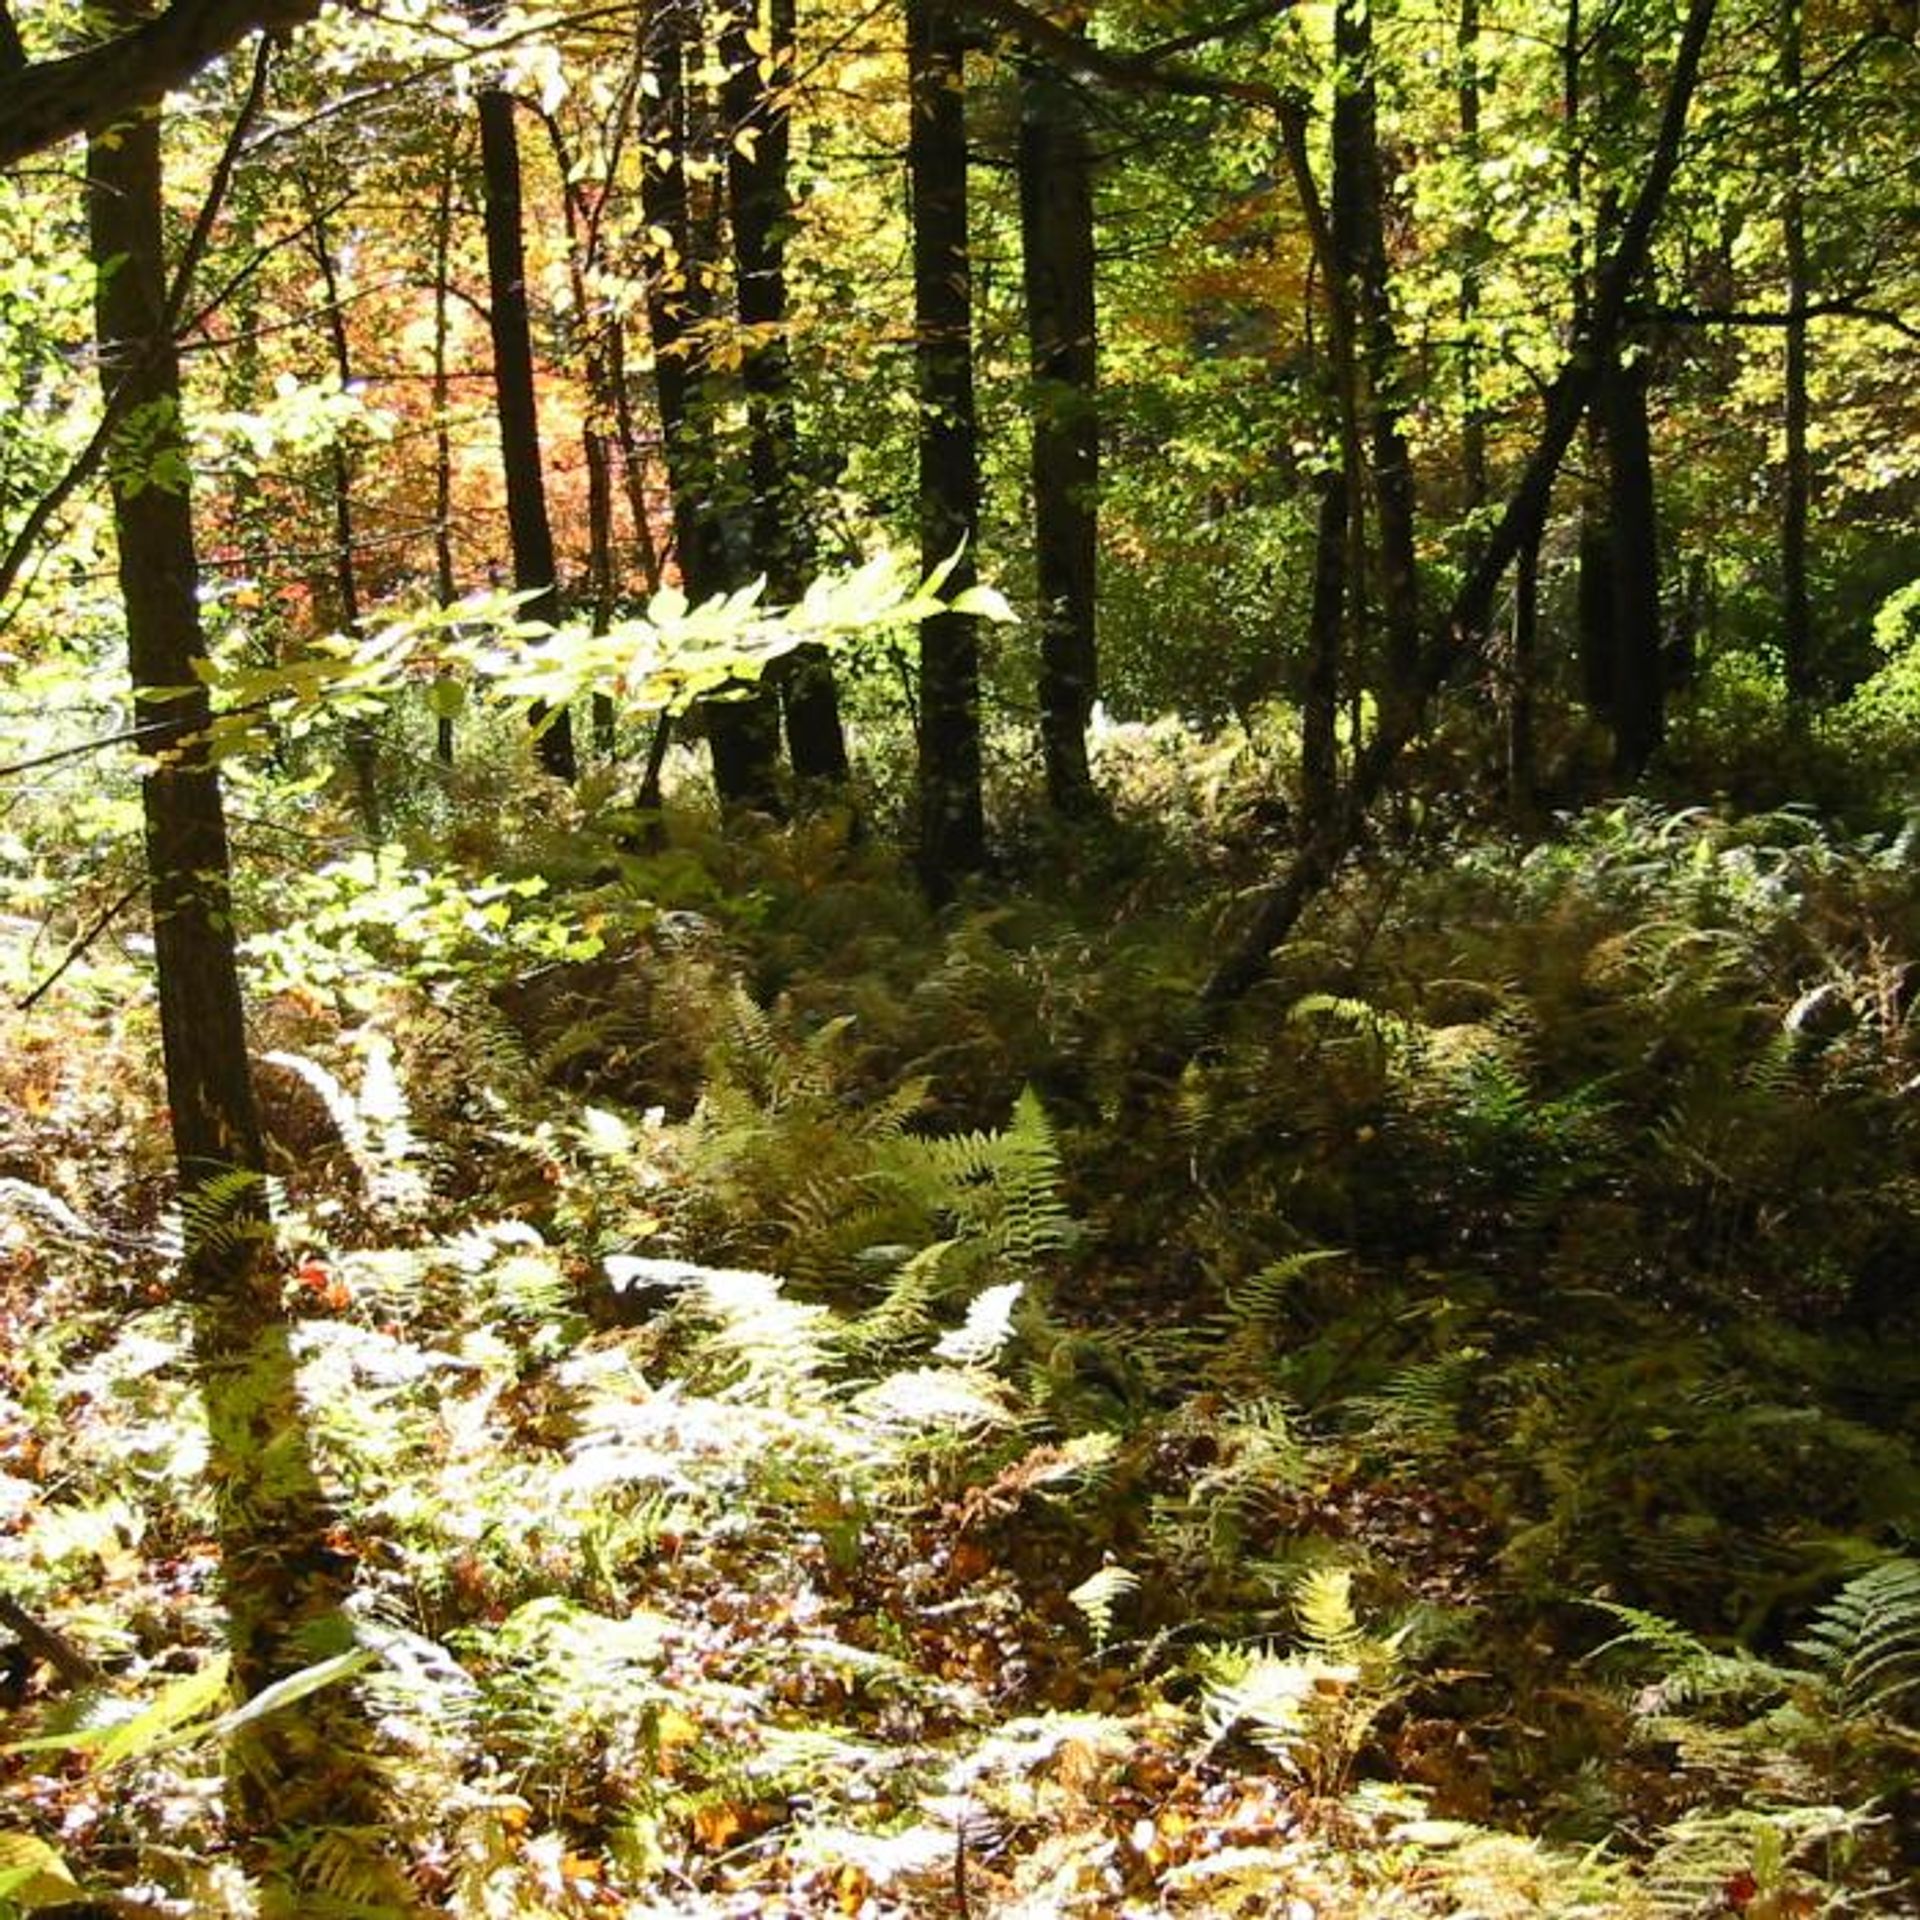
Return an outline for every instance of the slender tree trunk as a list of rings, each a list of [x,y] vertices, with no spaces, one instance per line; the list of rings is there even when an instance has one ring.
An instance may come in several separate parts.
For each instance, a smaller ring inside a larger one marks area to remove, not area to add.
[[[1408,701],[1420,646],[1420,618],[1415,551],[1415,499],[1411,459],[1401,418],[1399,351],[1391,308],[1384,216],[1384,181],[1378,133],[1376,65],[1373,38],[1373,0],[1338,0],[1335,11],[1336,100],[1333,118],[1334,176],[1346,178],[1347,217],[1334,226],[1345,252],[1340,267],[1351,290],[1351,304],[1358,321],[1360,370],[1363,376],[1366,449],[1378,537],[1377,565],[1384,630],[1384,705]]]
[[[768,0],[764,27],[757,0],[729,0],[721,57],[729,72],[723,99],[729,133],[728,172],[738,316],[744,339],[742,374],[747,398],[754,548],[775,602],[787,605],[798,599],[812,570],[813,554],[801,499],[786,277],[786,233],[792,214],[789,185],[790,105],[795,24],[793,0]],[[802,782],[841,788],[850,772],[835,677],[825,650],[809,646],[790,657],[776,673],[793,770]]]
[[[1458,118],[1463,162],[1468,172],[1467,203],[1468,230],[1464,238],[1458,304],[1461,339],[1459,370],[1462,421],[1460,446],[1465,505],[1470,515],[1478,513],[1488,498],[1486,418],[1481,382],[1478,334],[1483,279],[1489,251],[1485,230],[1486,200],[1480,181],[1482,72],[1480,62],[1481,0],[1460,0],[1456,36]]]
[[[1665,735],[1665,695],[1657,522],[1649,417],[1650,361],[1643,352],[1627,365],[1616,355],[1603,374],[1601,389],[1610,453],[1609,488],[1613,611],[1615,768],[1628,780],[1642,774]]]
[[[689,90],[701,45],[696,0],[662,0],[648,21],[646,51],[651,84],[642,187],[643,206],[656,253],[648,282],[647,305],[679,571],[688,598],[701,603],[738,585],[717,492],[717,459],[701,322],[711,319],[710,211],[695,219],[687,165],[693,150],[693,105]],[[716,790],[723,803],[778,814],[781,810],[777,771],[779,715],[771,689],[760,688],[745,699],[706,703],[704,709]]]
[[[1313,585],[1302,698],[1301,834],[1304,840],[1323,830],[1333,815],[1338,789],[1337,733],[1343,629],[1348,565],[1351,492],[1345,472],[1330,469],[1320,477]]]
[[[1023,74],[1019,174],[1023,267],[1033,397],[1031,463],[1037,581],[1041,613],[1040,721],[1050,803],[1062,816],[1083,816],[1095,803],[1085,732],[1097,690],[1097,496],[1099,452],[1094,220],[1091,158],[1083,110],[1074,85],[1047,63],[1029,62]]]
[[[452,606],[458,595],[452,538],[453,464],[451,422],[450,327],[451,262],[455,165],[449,156],[439,178],[435,203],[432,363],[431,388],[434,427],[434,551],[436,603],[442,609]],[[436,757],[442,768],[451,768],[454,760],[454,722],[451,710],[453,687],[443,682],[437,691]]]
[[[1484,549],[1423,646],[1415,689],[1422,703],[1466,661],[1480,657],[1495,596],[1506,571],[1543,523],[1556,474],[1595,395],[1598,370],[1613,358],[1631,292],[1643,271],[1656,225],[1667,203],[1718,0],[1691,0],[1655,140],[1640,187],[1614,246],[1598,273],[1585,323],[1545,396],[1540,434]],[[1209,1041],[1225,1014],[1265,973],[1274,950],[1289,937],[1309,904],[1339,871],[1357,843],[1370,812],[1419,726],[1418,708],[1384,724],[1355,760],[1328,826],[1303,845],[1283,875],[1256,899],[1242,935],[1222,958],[1201,990],[1193,1021],[1180,1043],[1146,1063],[1142,1081],[1161,1079]]]
[[[1586,416],[1583,435],[1584,458],[1579,487],[1576,587],[1576,649],[1583,703],[1595,718],[1612,727],[1614,704],[1614,622],[1607,475],[1609,463],[1603,407],[1594,407]],[[1567,200],[1570,210],[1570,337],[1580,339],[1588,329],[1591,290],[1590,265],[1610,223],[1604,194],[1599,218],[1591,217],[1586,186],[1586,100],[1582,66],[1587,43],[1579,0],[1569,0],[1560,50]]]
[[[980,490],[971,329],[971,292],[963,42],[954,0],[907,0],[911,128],[909,142],[919,426],[919,489],[922,563],[929,570],[960,553],[947,588],[957,594],[973,582]],[[977,621],[969,615],[947,611],[923,623],[920,636],[919,847],[923,881],[936,900],[950,894],[957,880],[986,862]]]
[[[489,276],[489,312],[494,354],[495,387],[516,589],[531,596],[522,607],[526,618],[557,624],[561,613],[552,532],[547,510],[539,434],[522,219],[520,159],[512,96],[495,83],[481,89],[478,104]],[[540,764],[555,777],[572,782],[578,772],[569,713],[535,710]]]
[[[1538,802],[1538,783],[1535,706],[1538,660],[1539,555],[1544,523],[1531,529],[1518,547],[1508,668],[1507,702],[1506,779],[1509,809],[1515,822],[1524,827],[1534,820]]]
[[[1576,594],[1577,649],[1583,702],[1592,716],[1611,728],[1615,723],[1617,678],[1614,554],[1610,509],[1612,465],[1603,409],[1596,407],[1586,422],[1584,434],[1584,464],[1579,486]]]
[[[334,588],[342,634],[358,642],[363,631],[353,494],[357,463],[348,440],[337,429],[328,445],[329,494],[332,514]],[[353,360],[336,259],[323,203],[309,186],[312,251],[320,277],[333,374],[344,396],[353,386]],[[348,720],[346,739],[362,830],[369,841],[378,842],[382,828],[378,736],[375,723],[364,716]]]
[[[103,390],[132,429],[108,467],[136,717],[148,766],[141,785],[164,1070],[184,1233],[181,1290],[193,1309],[195,1366],[207,1413],[218,1517],[222,1590],[236,1685],[253,1694],[285,1667],[289,1634],[309,1609],[337,1604],[344,1582],[324,1547],[328,1515],[307,1455],[292,1356],[272,1276],[260,1269],[268,1222],[261,1139],[250,1077],[230,892],[230,861],[219,776],[208,754],[209,702],[177,354],[166,323],[159,118],[146,112],[88,141],[88,209]],[[299,1803],[300,1783],[274,1721],[253,1730],[250,1755],[260,1771],[235,1777],[235,1814],[244,1831]]]
[[[598,224],[583,205],[583,190],[575,175],[574,159],[557,119],[543,114],[560,176],[570,290],[580,336],[587,405],[580,432],[587,482],[589,630],[598,638],[611,629],[617,597],[611,431],[613,412],[607,363],[606,334],[619,323],[596,313],[590,276],[598,263]],[[604,760],[613,758],[617,748],[617,725],[613,697],[596,691],[590,703],[594,750]]]
[[[1788,178],[1783,218],[1788,312],[1785,340],[1784,400],[1785,464],[1782,522],[1782,646],[1789,710],[1797,725],[1803,725],[1814,687],[1814,640],[1809,579],[1809,532],[1812,490],[1812,468],[1809,447],[1809,265],[1805,223],[1803,93],[1803,0],[1782,0],[1780,82],[1788,116]]]

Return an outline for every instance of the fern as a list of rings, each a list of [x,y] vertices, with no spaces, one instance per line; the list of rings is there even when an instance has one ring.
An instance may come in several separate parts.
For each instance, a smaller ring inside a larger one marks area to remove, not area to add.
[[[1816,1668],[1834,1690],[1842,1711],[1850,1715],[1882,1715],[1909,1725],[1920,1725],[1920,1561],[1895,1558],[1854,1577],[1820,1610],[1794,1648]]]
[[[296,1075],[320,1098],[360,1177],[370,1203],[385,1213],[406,1219],[423,1212],[430,1198],[421,1144],[412,1129],[407,1097],[395,1068],[391,1042],[376,1030],[368,1027],[356,1038],[362,1061],[360,1090],[353,1094],[328,1068],[302,1054],[274,1050],[261,1058]]]
[[[1140,1587],[1139,1576],[1123,1566],[1111,1563],[1100,1568],[1070,1592],[1067,1597],[1087,1621],[1097,1647],[1104,1647],[1111,1637],[1114,1609],[1119,1601]]]

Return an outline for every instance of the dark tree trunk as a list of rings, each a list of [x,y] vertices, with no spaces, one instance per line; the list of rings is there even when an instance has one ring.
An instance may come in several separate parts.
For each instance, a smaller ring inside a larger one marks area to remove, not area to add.
[[[1401,417],[1399,352],[1391,309],[1384,218],[1384,178],[1378,135],[1376,66],[1373,41],[1373,0],[1340,0],[1335,11],[1336,96],[1333,117],[1335,197],[1345,208],[1333,227],[1358,331],[1359,365],[1363,378],[1366,450],[1378,535],[1377,570],[1384,627],[1383,705],[1403,705],[1410,699],[1420,643],[1420,621],[1415,553],[1415,503],[1412,466]]]
[[[336,430],[328,445],[328,476],[333,525],[334,588],[341,633],[357,642],[363,635],[353,494],[357,465],[352,448],[342,431]],[[323,294],[326,329],[334,375],[343,394],[351,391],[354,378],[352,352],[326,213],[317,190],[310,190],[311,242]],[[378,841],[383,826],[379,783],[379,742],[376,724],[366,717],[349,719],[346,738],[362,829],[369,841]]]
[[[458,596],[452,539],[452,492],[451,379],[449,359],[451,261],[455,167],[450,158],[441,173],[436,199],[434,238],[433,337],[431,383],[434,429],[434,547],[436,603],[443,609],[452,605]],[[441,685],[438,695],[439,707],[436,716],[436,759],[443,768],[451,768],[454,760],[454,720],[448,707],[452,697],[451,685]]]
[[[1610,507],[1610,455],[1603,408],[1596,407],[1585,424],[1584,463],[1579,492],[1576,597],[1577,649],[1583,702],[1593,717],[1612,728],[1615,719],[1616,671],[1613,547]]]
[[[973,583],[980,486],[971,335],[971,292],[963,42],[954,0],[907,0],[911,129],[909,140],[919,424],[919,490],[922,563],[928,570],[960,554],[947,583],[951,595]],[[977,621],[966,614],[947,611],[923,623],[920,636],[919,851],[924,883],[935,899],[949,896],[957,879],[985,864]]]
[[[1803,0],[1782,0],[1780,81],[1789,118],[1788,178],[1784,214],[1788,315],[1785,337],[1784,403],[1785,463],[1782,521],[1782,649],[1789,710],[1802,725],[1814,688],[1814,641],[1809,578],[1809,535],[1812,489],[1812,467],[1809,446],[1808,329],[1809,265],[1805,223],[1803,93]]]
[[[1344,472],[1329,470],[1320,477],[1313,585],[1302,698],[1301,832],[1304,838],[1323,830],[1333,815],[1338,789],[1337,734],[1344,611],[1348,566],[1351,490]]]
[[[1538,665],[1538,572],[1543,523],[1532,528],[1518,547],[1508,670],[1506,776],[1509,808],[1515,821],[1522,826],[1532,823],[1537,809],[1538,787],[1535,700]]]
[[[1023,76],[1019,176],[1024,280],[1032,382],[1032,480],[1037,581],[1041,613],[1040,721],[1050,803],[1065,816],[1083,815],[1095,802],[1085,735],[1096,690],[1098,436],[1094,218],[1091,159],[1083,110],[1073,85],[1048,65],[1031,63]]]
[[[544,115],[561,181],[562,204],[568,244],[567,261],[573,309],[580,330],[587,404],[580,437],[587,483],[589,631],[597,637],[610,632],[617,598],[614,516],[611,382],[607,366],[607,334],[620,323],[595,313],[588,274],[598,263],[598,223],[584,205],[571,153],[557,120]],[[612,696],[597,691],[590,700],[593,748],[603,760],[611,760],[617,749],[617,722]]]
[[[1658,539],[1649,418],[1650,363],[1644,352],[1626,365],[1615,355],[1602,375],[1601,391],[1609,449],[1609,517],[1613,623],[1613,718],[1616,772],[1630,780],[1643,772],[1663,739],[1665,727],[1665,673],[1663,664]]]
[[[165,313],[159,119],[144,113],[88,142],[88,202],[102,381],[110,406],[139,428],[123,462],[108,463],[135,711],[148,764],[142,795],[164,1070],[184,1229],[182,1291],[193,1309],[195,1365],[207,1412],[218,1505],[221,1578],[236,1685],[255,1693],[285,1667],[290,1635],[308,1609],[337,1604],[344,1582],[323,1547],[328,1515],[305,1451],[293,1360],[272,1277],[259,1269],[268,1223],[261,1139],[250,1077],[230,892],[230,862],[219,777],[206,749],[210,715],[177,356]],[[235,1773],[235,1813],[244,1830],[299,1809],[299,1777],[273,1720],[250,1734],[255,1772]],[[349,1795],[349,1819],[370,1813]],[[276,1471],[260,1475],[270,1448]]]
[[[813,555],[801,499],[785,263],[786,233],[791,217],[788,162],[794,28],[794,0],[769,0],[763,31],[757,0],[730,0],[721,52],[728,72],[723,104],[729,133],[728,171],[738,316],[745,339],[742,372],[747,399],[754,549],[776,604],[797,601],[812,571]],[[806,647],[784,662],[777,676],[792,766],[803,783],[844,786],[849,768],[834,671],[824,649]]]
[[[560,609],[552,534],[547,511],[539,436],[521,207],[521,169],[512,96],[495,84],[482,89],[478,100],[496,397],[516,589],[531,595],[522,608],[527,618],[558,624]],[[569,713],[538,710],[535,714],[540,762],[556,778],[572,781],[577,768]]]
[[[1461,458],[1465,503],[1468,513],[1477,515],[1488,497],[1486,418],[1481,386],[1478,332],[1483,279],[1490,251],[1485,228],[1486,198],[1480,183],[1481,129],[1480,0],[1460,0],[1456,36],[1458,118],[1463,159],[1468,173],[1467,231],[1464,237],[1458,303],[1461,337],[1459,368],[1462,415]]]
[[[717,497],[717,457],[700,324],[712,317],[710,282],[713,262],[697,243],[687,165],[693,146],[693,111],[689,88],[701,46],[695,0],[663,0],[648,21],[646,49],[650,86],[642,183],[643,211],[656,241],[647,304],[679,572],[688,598],[700,603],[739,585],[728,547],[724,515]],[[778,814],[778,708],[770,689],[760,688],[745,699],[708,703],[704,710],[716,789],[722,803]]]
[[[137,722],[152,764],[142,786],[168,1096],[183,1193],[191,1198],[237,1171],[258,1171],[263,1164],[246,1048],[229,891],[230,864],[219,779],[204,749],[210,710],[180,404],[178,364],[173,342],[160,334],[163,312],[159,132],[149,115],[89,143],[89,204],[93,255],[100,278],[96,309],[104,385],[139,422],[153,450],[153,477],[116,471],[113,503]],[[206,1278],[217,1285],[229,1276],[218,1262]],[[247,1204],[264,1220],[260,1193]]]

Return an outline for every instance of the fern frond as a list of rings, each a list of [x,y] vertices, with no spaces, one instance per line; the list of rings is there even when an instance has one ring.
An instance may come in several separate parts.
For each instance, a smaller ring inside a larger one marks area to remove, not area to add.
[[[1881,1714],[1913,1724],[1920,1723],[1920,1561],[1894,1558],[1853,1578],[1821,1609],[1795,1647],[1833,1686],[1846,1713]]]
[[[1104,1647],[1111,1635],[1114,1608],[1119,1600],[1139,1588],[1139,1575],[1118,1564],[1109,1564],[1100,1568],[1069,1593],[1067,1597],[1087,1621],[1096,1645]]]

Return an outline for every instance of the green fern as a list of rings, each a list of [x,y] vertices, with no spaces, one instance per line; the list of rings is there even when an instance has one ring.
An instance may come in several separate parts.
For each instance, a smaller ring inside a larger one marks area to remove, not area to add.
[[[1852,1715],[1877,1715],[1920,1726],[1920,1561],[1895,1558],[1854,1577],[1822,1608],[1794,1647],[1832,1685],[1843,1712]]]

